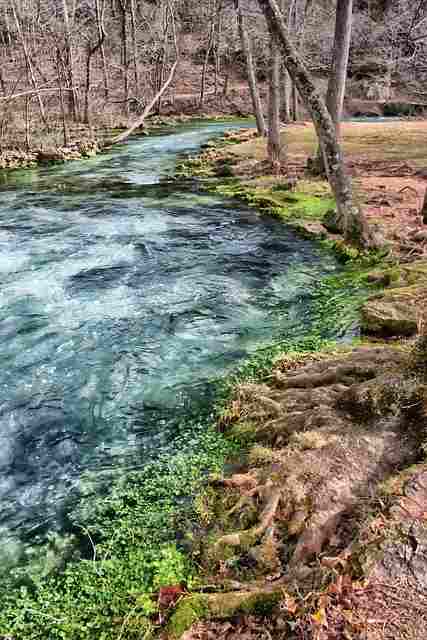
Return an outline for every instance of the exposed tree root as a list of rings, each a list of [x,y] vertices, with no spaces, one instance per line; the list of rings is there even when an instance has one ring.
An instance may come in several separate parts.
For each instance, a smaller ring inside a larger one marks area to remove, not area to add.
[[[281,490],[270,486],[259,488],[258,492],[268,493],[267,501],[260,515],[260,523],[252,529],[223,536],[216,542],[216,547],[222,547],[227,546],[247,548],[257,543],[266,531],[272,524],[276,514],[281,498]]]
[[[242,427],[251,434],[248,472],[215,481],[228,489],[225,516],[215,530],[216,541],[201,552],[207,571],[216,572],[224,586],[235,584],[242,588],[238,591],[210,595],[206,605],[208,618],[223,618],[225,612],[250,611],[242,604],[250,594],[279,594],[283,603],[296,585],[298,597],[318,588],[336,574],[364,562],[360,549],[365,553],[383,539],[377,531],[373,540],[363,542],[364,508],[373,505],[380,487],[399,470],[415,461],[420,454],[420,445],[427,436],[427,395],[423,379],[407,372],[408,354],[399,348],[381,347],[362,347],[328,357],[301,360],[297,368],[284,359],[278,362],[268,385],[241,384],[233,401],[233,412],[242,419],[229,427],[232,433]],[[400,519],[426,518],[427,481],[423,474],[417,480],[394,508]],[[353,588],[351,578],[345,590],[332,588],[331,597],[316,605],[316,596],[310,596],[314,606],[320,607],[323,615],[344,630],[347,623],[342,611]],[[407,542],[401,548],[402,563],[413,535],[419,548],[427,549],[427,534],[422,538],[418,530],[414,534],[409,526],[406,531]],[[301,637],[327,639],[327,635],[303,635],[313,624],[312,615],[300,617]],[[241,515],[250,509],[249,528],[235,531],[236,522],[243,522]],[[354,543],[359,529],[363,543]],[[382,636],[372,635],[368,640],[382,640]],[[412,570],[419,571],[420,564],[412,564]],[[296,610],[290,595],[290,611]],[[383,549],[382,556],[385,563],[388,556]],[[427,589],[427,559],[425,580]]]

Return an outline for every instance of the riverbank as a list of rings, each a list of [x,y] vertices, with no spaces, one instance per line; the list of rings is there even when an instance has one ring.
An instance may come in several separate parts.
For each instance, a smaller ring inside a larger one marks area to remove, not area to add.
[[[114,128],[98,127],[80,124],[68,125],[66,140],[60,130],[46,132],[41,127],[39,135],[33,135],[30,143],[26,140],[25,131],[15,132],[13,139],[4,142],[0,154],[0,171],[30,168],[46,165],[61,164],[68,161],[77,160],[94,157],[109,147],[111,139],[127,128],[129,122],[118,120]],[[165,130],[193,122],[224,121],[238,120],[237,116],[203,114],[192,116],[183,114],[166,116],[152,116],[147,119],[145,125],[139,129],[133,137],[157,134]]]
[[[427,185],[427,159],[425,151],[427,140],[427,121],[399,121],[395,122],[343,123],[342,128],[347,167],[353,178],[354,189],[363,206],[369,221],[383,238],[393,259],[406,261],[425,257],[427,247],[427,232],[419,214]],[[334,206],[328,184],[324,180],[312,178],[306,171],[307,159],[316,152],[316,138],[312,124],[299,123],[282,128],[283,153],[287,158],[285,175],[277,176],[271,175],[267,160],[266,141],[257,137],[254,132],[229,133],[222,142],[214,143],[197,157],[186,159],[178,169],[180,175],[212,179],[205,184],[212,191],[243,200],[251,206],[281,219],[310,235],[335,241],[340,239],[323,225],[324,214]]]
[[[258,638],[261,630],[273,638],[329,638],[422,640],[427,626],[427,530],[425,516],[427,509],[427,401],[425,381],[425,346],[414,347],[418,311],[427,305],[427,262],[413,259],[425,255],[425,234],[416,206],[423,196],[425,156],[400,138],[390,155],[399,154],[399,165],[406,174],[403,187],[397,183],[394,156],[381,166],[364,150],[364,163],[380,176],[358,176],[357,187],[361,198],[373,197],[367,190],[377,178],[382,194],[381,202],[371,202],[369,214],[381,228],[390,248],[383,266],[364,277],[385,289],[361,305],[361,327],[370,339],[355,347],[335,345],[308,353],[283,351],[266,367],[237,382],[231,400],[217,425],[232,441],[238,440],[244,452],[233,474],[212,477],[203,497],[205,526],[194,547],[204,580],[215,593],[192,592],[178,602],[165,636],[201,640],[211,638]],[[295,178],[265,176],[265,144],[245,131],[183,163],[180,171],[207,179],[209,190],[230,195],[315,235],[326,237],[321,221],[331,203],[326,184],[303,178],[304,161],[293,155],[292,166]],[[291,141],[301,149],[302,138],[313,152],[311,131],[291,131]],[[359,150],[370,140],[350,140]],[[349,165],[360,168],[362,161],[351,157]],[[397,133],[389,130],[384,138],[388,140]],[[407,125],[403,129],[410,137],[413,128]]]

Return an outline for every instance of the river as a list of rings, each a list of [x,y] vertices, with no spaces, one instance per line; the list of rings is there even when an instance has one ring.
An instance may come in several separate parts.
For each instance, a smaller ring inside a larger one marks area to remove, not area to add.
[[[133,140],[111,153],[65,165],[6,174],[0,189],[0,524],[3,537],[55,526],[63,499],[78,486],[82,471],[139,465],[174,447],[174,429],[178,418],[208,403],[208,381],[219,376],[258,347],[274,340],[304,335],[310,324],[310,303],[320,276],[340,269],[333,259],[278,221],[258,217],[244,206],[201,192],[196,183],[168,180],[181,153],[195,152],[202,143],[236,124],[208,123],[183,127],[172,133]]]

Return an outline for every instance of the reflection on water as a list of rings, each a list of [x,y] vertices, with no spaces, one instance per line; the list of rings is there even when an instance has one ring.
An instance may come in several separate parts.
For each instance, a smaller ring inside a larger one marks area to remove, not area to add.
[[[223,373],[233,363],[264,342],[284,336],[301,335],[309,319],[309,303],[318,274],[337,269],[332,259],[325,263],[311,243],[297,237],[278,222],[266,219],[258,221],[244,209],[198,192],[194,184],[160,183],[161,176],[172,173],[178,153],[193,150],[214,134],[224,131],[225,124],[210,124],[176,133],[132,142],[112,154],[53,168],[7,175],[0,193],[0,504],[0,527],[17,532],[46,521],[53,525],[62,500],[76,484],[83,469],[142,463],[171,445],[176,418],[206,400],[207,386],[202,383]]]

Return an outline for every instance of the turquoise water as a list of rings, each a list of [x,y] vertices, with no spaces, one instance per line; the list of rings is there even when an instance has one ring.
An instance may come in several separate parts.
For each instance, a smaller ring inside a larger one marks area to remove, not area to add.
[[[134,140],[113,152],[87,161],[4,175],[0,189],[0,478],[0,528],[4,537],[58,527],[63,503],[77,489],[82,471],[141,466],[163,452],[173,451],[177,421],[209,405],[209,383],[260,346],[275,339],[303,336],[311,324],[311,304],[320,276],[340,270],[335,261],[277,221],[258,217],[244,206],[202,193],[197,183],[171,180],[177,160],[184,153],[195,152],[203,142],[236,125],[219,123],[185,127],[173,133]]]

